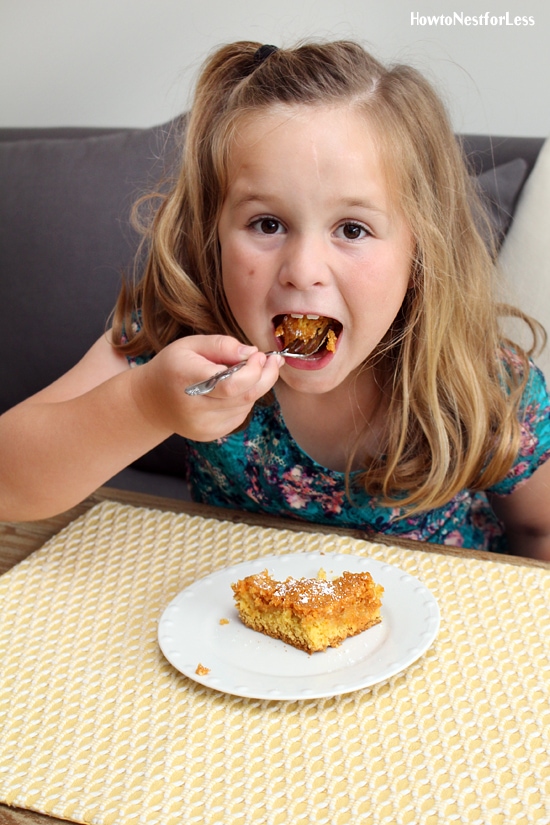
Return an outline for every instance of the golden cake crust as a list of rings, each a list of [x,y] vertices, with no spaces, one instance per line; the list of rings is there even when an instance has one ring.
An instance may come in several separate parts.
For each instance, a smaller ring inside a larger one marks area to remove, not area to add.
[[[346,572],[333,580],[329,580],[321,569],[317,578],[288,578],[284,581],[275,581],[265,569],[264,572],[241,579],[232,586],[239,615],[244,624],[253,629],[283,641],[309,653],[339,645],[345,638],[357,634],[381,621],[380,611],[383,588],[374,582],[369,572],[355,573]]]

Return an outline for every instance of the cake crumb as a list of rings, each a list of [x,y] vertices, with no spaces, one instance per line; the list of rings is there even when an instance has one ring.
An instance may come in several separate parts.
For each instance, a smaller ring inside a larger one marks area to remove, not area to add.
[[[326,347],[327,351],[332,352],[336,352],[336,344],[337,338],[333,330],[330,328],[327,338],[326,343]]]
[[[204,676],[209,674],[211,669],[199,663],[197,667],[195,672],[197,675]]]
[[[228,618],[222,618],[219,620],[219,624],[222,625],[227,625],[230,623]]]

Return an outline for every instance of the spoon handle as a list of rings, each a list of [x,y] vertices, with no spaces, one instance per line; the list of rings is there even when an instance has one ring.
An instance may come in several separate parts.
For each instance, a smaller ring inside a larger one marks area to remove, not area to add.
[[[228,378],[234,373],[243,367],[248,362],[244,360],[217,373],[208,379],[194,384],[186,388],[185,391],[186,395],[194,396],[207,394],[212,391],[219,382]]]
[[[246,359],[215,374],[208,379],[189,386],[185,390],[186,395],[194,396],[207,394],[213,390],[219,382],[228,378],[237,371],[241,369],[247,363]],[[282,351],[271,351],[264,353],[268,356],[275,354],[279,354],[285,357],[296,358],[303,358],[308,357],[301,354]]]

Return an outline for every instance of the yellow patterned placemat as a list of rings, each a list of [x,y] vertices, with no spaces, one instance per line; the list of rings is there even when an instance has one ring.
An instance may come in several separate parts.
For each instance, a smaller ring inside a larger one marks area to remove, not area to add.
[[[339,536],[262,528],[104,502],[68,526],[41,549],[0,578],[0,801],[77,822],[98,825],[310,825],[453,825],[520,825],[550,823],[549,661],[550,570],[391,548]],[[400,567],[422,580],[438,599],[442,627],[434,646],[405,672],[372,688],[329,699],[288,702],[243,699],[213,691],[182,676],[165,661],[157,645],[157,623],[166,605],[183,587],[212,571],[263,554],[312,551],[365,554]]]

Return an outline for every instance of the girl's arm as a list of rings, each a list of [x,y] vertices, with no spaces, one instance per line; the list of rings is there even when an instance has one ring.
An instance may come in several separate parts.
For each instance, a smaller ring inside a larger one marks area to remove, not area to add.
[[[491,504],[496,514],[505,525],[511,551],[515,554],[550,561],[550,459],[536,470],[534,474],[511,494],[506,496],[491,496]]]
[[[255,401],[267,392],[277,379],[280,357],[271,358],[226,336],[193,336],[172,343],[145,365],[130,370],[125,358],[114,350],[107,335],[100,338],[76,366],[51,385],[7,412],[0,417],[0,519],[17,521],[44,518],[66,510],[83,499],[119,471],[174,433],[198,440],[210,441],[229,433],[244,421]],[[235,363],[249,356],[249,363],[228,381],[223,382],[209,396],[191,397],[184,394],[185,386],[211,376],[223,365]]]

